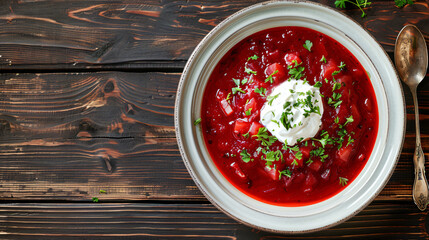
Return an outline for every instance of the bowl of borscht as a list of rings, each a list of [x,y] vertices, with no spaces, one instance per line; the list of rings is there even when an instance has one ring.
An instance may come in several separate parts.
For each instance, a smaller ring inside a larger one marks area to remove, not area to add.
[[[251,6],[233,14],[213,29],[194,50],[185,67],[178,86],[175,109],[175,126],[179,148],[185,165],[196,184],[209,201],[225,213],[238,221],[255,228],[268,231],[284,233],[300,233],[321,230],[345,221],[366,207],[383,189],[394,170],[401,150],[405,131],[405,112],[403,92],[397,74],[389,57],[373,37],[357,23],[343,14],[323,5],[304,1],[272,1]]]

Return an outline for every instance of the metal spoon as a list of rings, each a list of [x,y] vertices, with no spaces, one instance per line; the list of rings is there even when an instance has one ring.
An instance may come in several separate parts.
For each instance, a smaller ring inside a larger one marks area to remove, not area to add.
[[[414,102],[415,112],[416,138],[416,146],[413,158],[415,169],[415,177],[413,189],[413,199],[418,208],[422,211],[426,209],[428,202],[428,184],[425,173],[425,160],[421,145],[417,96],[416,90],[418,85],[423,79],[425,77],[428,66],[428,52],[425,40],[421,32],[413,25],[406,25],[399,34],[396,40],[394,55],[394,58],[397,70],[403,82],[407,84],[411,90]]]

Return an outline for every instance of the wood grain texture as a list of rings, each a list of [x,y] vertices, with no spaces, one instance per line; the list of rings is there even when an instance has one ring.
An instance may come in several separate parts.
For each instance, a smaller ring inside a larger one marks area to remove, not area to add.
[[[209,31],[228,16],[243,8],[262,1],[253,0],[249,1],[240,0],[236,1],[151,1],[137,2],[132,0],[114,1],[96,1],[78,0],[56,1],[22,1],[2,0],[0,4],[0,70],[27,69],[79,69],[92,68],[97,69],[102,65],[107,65],[113,68],[117,67],[128,68],[135,63],[144,63],[136,66],[151,67],[150,61],[187,60],[194,48]],[[392,52],[396,36],[404,24],[412,23],[418,26],[429,41],[429,7],[427,1],[419,0],[413,5],[400,9],[395,6],[393,1],[374,1],[369,9],[365,9],[369,17],[361,18],[359,9],[341,10],[354,19],[376,37],[386,51]],[[334,1],[323,0],[316,1],[334,8]]]
[[[66,239],[184,239],[244,239],[248,240],[259,239],[341,239],[345,238],[360,239],[427,239],[429,236],[427,232],[427,212],[420,212],[413,204],[397,203],[373,203],[360,213],[346,222],[330,229],[321,232],[292,236],[275,234],[253,229],[239,223],[222,213],[211,205],[205,204],[4,204],[0,205],[0,229],[1,239]]]
[[[200,201],[205,199],[196,187],[184,166],[177,146],[173,124],[173,112],[175,93],[180,74],[168,73],[97,72],[97,73],[0,74],[0,200],[66,200],[89,201],[102,189],[107,190],[108,194],[101,196],[104,201],[157,199],[158,200],[189,200]],[[405,88],[408,118],[407,132],[402,155],[392,179],[377,200],[393,200],[398,199],[411,201],[411,189],[413,178],[412,155],[414,148],[414,119],[410,92]],[[423,150],[429,157],[429,84],[419,87],[419,93]]]

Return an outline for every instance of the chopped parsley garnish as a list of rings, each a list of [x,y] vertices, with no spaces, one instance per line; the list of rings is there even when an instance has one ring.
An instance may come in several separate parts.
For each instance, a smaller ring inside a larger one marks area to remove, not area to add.
[[[100,200],[96,197],[93,197],[92,200],[94,203],[98,203],[99,201]]]
[[[306,40],[304,45],[303,46],[304,48],[311,52],[311,48],[313,45],[314,44],[310,41],[308,40]]]
[[[317,81],[314,85],[314,87],[319,88],[322,86],[322,82]]]
[[[201,118],[199,118],[195,120],[193,124],[194,124],[194,126],[198,125],[201,121]]]
[[[279,172],[279,180],[281,179],[282,175],[287,177],[290,178],[292,173],[291,172],[288,167],[287,169],[286,169],[282,171],[278,170]]]
[[[232,94],[236,94],[237,92],[246,93],[246,92],[239,87],[236,87],[232,88]]]
[[[303,159],[302,158],[302,152],[301,151],[297,151],[295,155],[295,158],[299,160]]]
[[[340,70],[337,70],[333,72],[332,75],[333,76],[334,76],[340,73]]]
[[[367,1],[369,0],[336,0],[335,2],[335,6],[338,8],[346,8],[346,2],[350,3],[354,5],[360,9],[362,13],[361,16],[362,18],[366,16],[366,14],[362,8],[368,7],[368,6],[372,3]],[[406,0],[408,1],[410,0]]]
[[[273,83],[273,75],[277,74],[278,72],[278,70],[276,70],[265,79],[265,83],[267,83],[269,81],[271,83]]]
[[[99,192],[101,194],[106,194],[108,192],[106,190],[100,189]]]
[[[327,61],[324,55],[323,55],[319,62],[327,63]]]
[[[353,116],[354,115],[350,115],[347,119],[346,117],[346,122],[344,123],[342,127],[346,126],[345,125],[354,121]]]
[[[256,55],[252,55],[254,56],[249,57],[247,61],[252,60],[257,60],[259,57]]]
[[[348,181],[348,179],[347,178],[339,177],[339,184],[343,186],[347,185]]]
[[[296,160],[295,158],[291,165],[298,165],[298,162]]]
[[[277,142],[277,138],[273,136],[268,135],[268,132],[266,128],[264,127],[259,128],[259,129],[257,134],[252,136],[252,137],[255,136],[258,138],[256,140],[261,142],[261,145],[268,147],[272,145],[276,140]]]
[[[260,88],[255,88],[254,91],[255,93],[259,93],[262,97],[264,97],[266,93],[266,89],[262,87]]]
[[[245,110],[245,115],[248,116],[252,115],[251,114],[252,108],[249,108],[246,112]]]
[[[266,166],[271,166],[273,162],[281,160],[283,160],[283,155],[281,151],[280,150],[274,151],[265,151],[265,149],[262,149],[262,151],[265,155],[265,158],[263,155],[261,159],[266,161]]]
[[[247,150],[243,149],[240,153],[241,158],[243,161],[243,162],[247,163],[251,161],[252,161],[254,160],[249,157],[251,157],[249,153],[248,154]]]
[[[232,78],[232,79],[238,88],[240,85],[240,81],[241,83],[240,79],[238,79]]]
[[[231,92],[229,92],[226,99],[224,100],[229,101],[232,97],[231,96]]]
[[[290,69],[288,73],[295,79],[300,79],[302,76],[302,74],[305,69],[305,67],[301,66],[297,66],[297,67]]]
[[[310,151],[310,156],[313,156],[320,157],[321,162],[325,162],[324,161],[328,156],[329,155],[325,154],[325,149],[320,147],[319,148],[314,150]]]
[[[244,134],[242,136],[246,138],[250,137],[249,136],[249,133]]]
[[[338,66],[342,71],[343,69],[346,65],[344,62],[340,62],[340,65]]]
[[[334,121],[337,125],[339,122],[339,117],[337,116],[334,120]]]
[[[354,138],[353,140],[349,134],[348,141],[346,147],[350,144],[354,142]]]
[[[333,105],[335,109],[336,108],[342,103],[342,100],[341,100],[337,102],[336,101]]]
[[[246,93],[245,91],[240,88],[240,83],[242,83],[243,84],[247,82],[247,80],[248,79],[239,80],[241,79],[233,79],[235,78],[232,79],[236,85],[236,87],[232,88],[232,94],[236,94],[237,92]],[[242,82],[245,80],[246,80],[244,83]]]
[[[245,72],[249,74],[257,75],[257,72],[252,70],[249,68],[248,69],[245,65]]]
[[[334,91],[341,88],[341,83],[337,82],[335,83],[334,83],[332,91]]]
[[[246,79],[245,77],[242,81],[241,79],[241,84],[243,85],[247,83],[248,81],[247,77]]]
[[[271,106],[273,101],[281,94],[279,93],[273,96],[271,96],[271,95],[267,97],[268,104]]]
[[[413,0],[395,0],[395,5],[400,8],[404,7],[405,5],[410,4],[410,5],[414,4]]]

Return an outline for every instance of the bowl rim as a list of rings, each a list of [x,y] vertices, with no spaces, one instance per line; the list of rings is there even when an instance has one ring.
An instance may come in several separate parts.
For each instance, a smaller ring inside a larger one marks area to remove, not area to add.
[[[219,209],[226,214],[236,220],[249,226],[266,231],[281,233],[300,233],[316,231],[334,226],[351,218],[373,201],[376,196],[381,192],[393,173],[401,153],[405,136],[406,119],[405,116],[405,104],[403,90],[396,71],[394,73],[401,93],[401,99],[403,111],[402,113],[404,117],[402,123],[403,129],[399,147],[394,160],[392,166],[380,187],[374,193],[371,198],[364,199],[366,202],[359,208],[351,214],[331,224],[322,226],[322,227],[299,231],[287,231],[267,228],[253,224],[241,219],[230,213],[222,206],[215,201],[201,184],[198,179],[190,163],[190,156],[187,155],[183,145],[180,124],[180,107],[182,96],[182,90],[184,86],[184,81],[186,80],[190,66],[207,41],[221,28],[232,20],[253,9],[273,4],[304,4],[313,7],[321,7],[340,14],[348,19],[353,21],[356,26],[364,30],[372,40],[376,43],[378,48],[382,50],[387,61],[388,67],[395,69],[390,58],[379,43],[377,41],[368,31],[360,26],[355,20],[344,14],[322,4],[306,1],[296,1],[292,0],[282,1],[275,1],[262,2],[245,8],[228,17],[207,34],[194,50],[186,64],[179,83],[176,97],[174,117],[176,134],[179,149],[183,160],[187,169],[195,183],[208,200]],[[383,149],[382,156],[386,150]],[[382,79],[381,81],[382,85],[384,83]],[[388,100],[386,104],[388,105]]]

